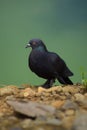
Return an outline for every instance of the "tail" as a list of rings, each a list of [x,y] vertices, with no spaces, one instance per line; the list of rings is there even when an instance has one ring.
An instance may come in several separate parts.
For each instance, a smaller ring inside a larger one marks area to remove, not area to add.
[[[67,77],[63,77],[63,78],[66,83],[66,84],[73,85],[73,82]]]
[[[73,85],[73,82],[67,77],[63,77],[57,76],[58,81],[62,84],[69,85],[67,84],[72,85]]]

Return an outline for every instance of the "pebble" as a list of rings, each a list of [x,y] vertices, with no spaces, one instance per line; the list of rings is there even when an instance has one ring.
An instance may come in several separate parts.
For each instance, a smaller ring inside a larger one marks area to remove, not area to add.
[[[25,88],[25,89],[20,91],[20,95],[23,97],[34,96],[35,95],[35,91],[34,91],[30,88]]]
[[[49,89],[45,89],[41,87],[37,88],[32,88],[29,86],[26,88],[22,88],[20,89],[15,86],[14,86],[11,85],[6,87],[0,88],[0,130],[26,130],[24,129],[29,130],[27,129],[34,130],[59,130],[86,130],[87,128],[87,92],[83,87],[77,86],[77,87],[73,85],[74,86],[59,86],[53,87]],[[17,116],[21,114],[21,117]],[[17,115],[14,113],[18,113]]]
[[[20,125],[24,128],[29,128],[27,127],[31,126],[31,120],[30,119],[26,119],[22,121],[21,121]]]
[[[73,110],[77,110],[78,109],[78,105],[74,102],[70,100],[66,100],[65,104],[62,106],[62,110],[73,109]]]
[[[84,96],[87,100],[87,93],[85,93]]]
[[[51,105],[57,108],[61,108],[63,105],[65,101],[59,100],[58,101],[54,101]]]
[[[22,128],[18,127],[14,127],[9,130],[22,130]]]
[[[84,114],[82,113],[83,114],[79,113],[79,116],[78,114],[74,122],[71,130],[87,130],[87,113]]]
[[[68,92],[69,93],[74,94],[79,92],[79,88],[74,87],[70,86],[65,86],[64,88],[63,86],[63,91],[64,93]]]
[[[65,111],[65,115],[67,116],[71,116],[75,115],[75,110],[71,109],[69,109]]]
[[[4,113],[0,112],[0,118],[4,116]]]
[[[74,94],[75,100],[76,101],[80,102],[84,100],[85,97],[83,97],[85,96],[79,93],[75,93],[77,94]]]
[[[0,88],[0,96],[3,96],[6,95],[4,96],[9,95],[16,94],[19,90],[17,86],[11,85],[9,86],[5,86],[7,87]]]

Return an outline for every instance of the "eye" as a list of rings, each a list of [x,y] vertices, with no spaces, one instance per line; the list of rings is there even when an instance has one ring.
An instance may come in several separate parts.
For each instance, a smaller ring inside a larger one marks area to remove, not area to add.
[[[36,42],[31,43],[34,45],[36,45]]]

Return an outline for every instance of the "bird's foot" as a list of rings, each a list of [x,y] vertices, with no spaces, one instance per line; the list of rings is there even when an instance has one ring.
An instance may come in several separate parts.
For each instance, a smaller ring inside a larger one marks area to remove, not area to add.
[[[47,89],[51,87],[52,87],[52,86],[55,81],[55,79],[50,79],[52,80],[47,80],[42,86],[42,87]]]
[[[41,85],[43,88],[48,89],[51,87],[49,84],[45,84]]]

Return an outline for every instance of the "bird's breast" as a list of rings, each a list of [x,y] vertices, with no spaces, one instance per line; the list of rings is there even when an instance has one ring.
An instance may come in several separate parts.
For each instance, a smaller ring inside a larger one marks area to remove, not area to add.
[[[31,53],[29,57],[29,66],[31,70],[39,76],[47,79],[49,76],[50,78],[53,77],[53,69],[48,57],[46,53],[39,53],[41,52],[37,53],[33,52],[35,53]]]
[[[45,53],[38,51],[35,51],[31,52],[31,53],[29,57],[29,67],[30,67],[32,71],[36,71],[34,70],[41,68],[46,60],[46,56]]]

